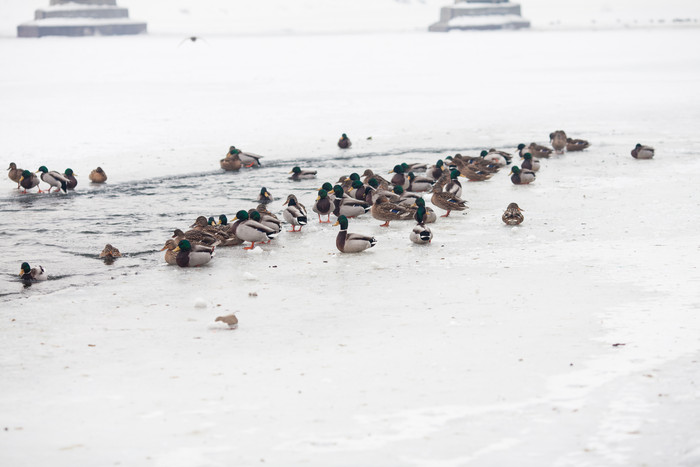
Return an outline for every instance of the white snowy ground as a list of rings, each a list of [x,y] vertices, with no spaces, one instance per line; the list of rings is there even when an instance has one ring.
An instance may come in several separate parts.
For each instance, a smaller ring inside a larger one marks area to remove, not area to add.
[[[162,266],[86,288],[3,299],[0,320],[0,465],[139,465],[172,466],[263,465],[520,466],[694,466],[700,464],[700,378],[699,205],[700,58],[695,48],[700,30],[663,28],[650,30],[529,31],[488,34],[387,34],[226,38],[178,47],[179,38],[153,36],[118,38],[0,40],[2,157],[29,166],[70,164],[82,175],[98,164],[108,168],[112,184],[169,174],[212,171],[230,143],[264,155],[269,161],[336,156],[336,136],[345,131],[355,140],[347,165],[364,166],[351,155],[374,153],[366,161],[383,170],[404,158],[381,157],[384,152],[421,149],[428,163],[464,148],[505,147],[533,140],[546,143],[548,132],[560,128],[594,143],[588,151],[546,161],[533,186],[513,187],[504,173],[485,183],[467,185],[465,195],[472,209],[434,224],[435,242],[424,248],[409,244],[407,223],[380,229],[371,217],[351,222],[350,230],[377,235],[378,246],[360,255],[338,255],[334,247],[335,228],[312,224],[255,253],[222,248],[209,266],[191,271]],[[518,229],[503,226],[499,216],[511,200],[525,208],[526,222]],[[635,161],[628,152],[637,141],[656,146],[658,156],[653,161]],[[233,332],[213,322],[216,315],[237,311],[241,326]],[[321,174],[325,181],[350,171],[340,166]]]

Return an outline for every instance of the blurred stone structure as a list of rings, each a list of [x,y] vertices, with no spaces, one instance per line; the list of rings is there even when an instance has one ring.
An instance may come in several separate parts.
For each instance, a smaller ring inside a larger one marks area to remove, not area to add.
[[[429,31],[438,32],[447,32],[451,30],[484,30],[507,29],[517,29],[530,27],[530,22],[522,18],[520,4],[512,3],[508,0],[455,0],[455,5],[443,7],[440,13],[440,20],[429,27]]]
[[[116,0],[50,0],[50,7],[36,10],[34,20],[18,26],[17,31],[18,37],[39,37],[52,35],[69,36],[114,35],[139,34],[147,33],[147,24],[129,19],[128,9],[117,6]]]

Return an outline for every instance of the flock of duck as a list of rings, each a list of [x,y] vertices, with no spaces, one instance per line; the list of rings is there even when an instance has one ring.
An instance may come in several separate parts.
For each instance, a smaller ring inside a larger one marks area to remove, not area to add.
[[[468,210],[459,178],[463,177],[474,183],[489,180],[502,168],[511,165],[510,180],[515,186],[533,183],[540,168],[540,159],[567,152],[582,151],[591,145],[585,140],[568,138],[564,131],[558,130],[549,135],[551,147],[534,143],[518,145],[516,153],[522,160],[520,166],[512,165],[514,154],[494,149],[484,150],[477,156],[456,155],[437,160],[433,165],[419,163],[395,165],[389,173],[393,176],[388,180],[368,168],[362,174],[354,173],[340,177],[337,183],[326,182],[319,188],[312,209],[320,223],[330,223],[332,214],[336,219],[334,226],[340,226],[336,239],[336,247],[342,253],[359,253],[377,244],[376,237],[348,232],[349,220],[368,213],[374,218],[383,222],[380,227],[389,227],[391,221],[415,221],[408,238],[414,243],[425,245],[432,241],[433,233],[427,224],[435,223],[438,217],[433,207],[446,212],[439,217],[448,217],[452,211]],[[257,196],[257,207],[238,211],[230,224],[226,214],[220,214],[218,218],[199,216],[186,232],[177,228],[161,250],[167,263],[183,267],[201,266],[211,261],[215,248],[249,244],[243,249],[253,249],[256,245],[270,243],[281,233],[283,221],[266,208],[275,199],[263,186]],[[38,186],[40,180],[49,185],[47,192],[73,190],[78,182],[71,168],[61,173],[42,166],[34,173],[19,168],[11,162],[8,176],[25,191]],[[282,219],[292,228],[287,232],[300,232],[309,221],[307,210],[294,194],[289,194],[283,204]],[[261,167],[261,156],[242,151],[232,145],[219,165],[227,171]],[[42,265],[34,268],[24,261],[21,266],[20,277],[26,282],[45,280],[48,276]],[[501,217],[506,225],[518,225],[524,221],[522,210],[516,203],[510,203]],[[636,159],[651,159],[654,155],[654,148],[637,144],[630,154]],[[296,181],[316,178],[318,172],[294,167],[289,178]],[[113,261],[122,254],[109,243],[99,255],[107,261]],[[89,175],[92,183],[103,183],[107,177],[99,166]],[[350,148],[352,143],[344,133],[337,143],[340,149]],[[424,194],[429,194],[433,208],[426,205]]]

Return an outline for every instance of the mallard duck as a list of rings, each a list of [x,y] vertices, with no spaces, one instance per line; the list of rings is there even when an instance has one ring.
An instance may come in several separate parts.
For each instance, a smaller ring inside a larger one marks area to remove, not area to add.
[[[444,185],[443,191],[450,193],[460,198],[462,194],[462,186],[458,178],[461,174],[459,170],[454,169],[450,171],[450,180]]]
[[[177,265],[177,253],[175,253],[175,249],[176,249],[178,245],[176,241],[172,239],[168,239],[163,248],[159,251],[165,251],[164,258],[167,264],[173,265]]]
[[[22,262],[21,269],[19,275],[23,281],[28,282],[48,280],[48,275],[42,266],[39,266],[35,268],[31,268],[28,262]]]
[[[74,190],[77,185],[77,180],[73,171],[71,168],[67,168],[64,172],[64,176],[68,179],[67,188],[69,190]]]
[[[418,177],[412,172],[408,172],[408,178],[409,182],[407,188],[406,186],[406,191],[413,192],[426,192],[431,190],[433,183],[435,183],[432,179],[425,177]]]
[[[371,213],[374,218],[385,222],[379,226],[381,227],[388,227],[392,220],[398,221],[399,220],[410,220],[413,216],[413,212],[408,207],[398,204],[392,203],[384,196],[379,196],[371,207]]]
[[[258,196],[257,201],[259,204],[263,204],[263,205],[271,203],[273,201],[273,197],[272,196],[268,191],[266,187],[262,187]]]
[[[430,201],[436,206],[447,211],[442,217],[448,217],[452,210],[462,211],[467,209],[466,201],[451,193],[443,191],[443,187],[447,184],[447,173],[445,173],[436,183],[433,187],[433,194]]]
[[[377,243],[376,238],[359,234],[347,232],[348,224],[348,218],[341,214],[334,225],[340,225],[340,230],[336,238],[336,246],[339,251],[343,253],[355,253],[363,251],[374,246]]]
[[[527,147],[527,152],[530,152],[534,157],[543,158],[549,158],[553,150],[545,146],[539,145],[533,142]]]
[[[414,214],[414,220],[418,221],[416,214],[419,208],[424,208],[425,212],[424,216],[422,218],[422,223],[435,223],[437,219],[437,216],[435,212],[432,208],[426,206],[424,198],[417,198],[414,203],[410,208]]]
[[[412,230],[409,237],[412,242],[418,244],[429,244],[433,237],[431,230],[425,226],[425,220],[427,216],[427,211],[423,202],[423,206],[418,206],[414,218],[417,223]]]
[[[389,202],[411,207],[415,202],[416,200],[422,196],[417,193],[404,191],[400,185],[393,186],[393,191],[392,196],[387,195],[387,193],[382,191],[378,192],[377,199],[381,196],[385,196]]]
[[[401,193],[405,192],[399,184],[393,187],[392,191],[388,191],[382,188],[375,178],[370,179],[365,191],[365,196],[364,200],[369,206],[373,205],[375,200],[380,196],[385,196],[392,202],[400,202],[400,195],[395,193],[400,189]]]
[[[480,156],[483,160],[501,167],[507,166],[508,162],[506,158],[498,152],[493,152],[491,153],[485,150],[481,150]]]
[[[488,180],[493,177],[495,172],[491,172],[475,168],[468,166],[463,166],[459,168],[459,170],[461,175],[465,177],[470,181],[476,182],[477,181],[484,181]]]
[[[567,147],[567,138],[566,133],[562,130],[557,130],[549,134],[551,144],[553,148],[556,152],[560,154],[566,151]]]
[[[56,187],[57,191],[62,191],[67,192],[67,185],[69,180],[57,171],[49,171],[45,166],[41,166],[37,171],[40,175],[41,180],[48,184],[50,188],[46,191],[50,193],[52,188]]]
[[[172,237],[178,242],[184,239],[186,239],[193,243],[201,244],[207,246],[216,246],[220,244],[220,239],[215,236],[203,231],[194,229],[184,232],[179,229],[175,229]]]
[[[107,178],[106,174],[101,167],[97,167],[97,168],[91,171],[89,175],[89,180],[93,183],[99,184],[102,183],[106,182]]]
[[[281,232],[282,228],[282,223],[276,216],[266,209],[264,205],[259,204],[256,209],[249,209],[249,218],[266,226],[272,229],[277,234]]]
[[[345,133],[343,133],[337,143],[338,147],[342,149],[346,149],[350,147],[351,147],[352,143],[351,142]]]
[[[317,171],[313,170],[303,170],[298,166],[293,168],[290,174],[293,174],[288,178],[291,180],[297,181],[316,178]]]
[[[567,143],[566,148],[568,152],[581,151],[589,147],[590,143],[586,140],[578,139],[567,138]]]
[[[516,185],[528,184],[534,181],[536,176],[534,172],[530,170],[524,169],[521,170],[518,166],[513,166],[511,172],[511,182]]]
[[[215,237],[218,239],[220,239],[218,245],[226,247],[238,245],[244,242],[233,233],[233,228],[232,224],[229,224],[227,216],[224,213],[218,216],[218,220],[216,225],[220,234]]]
[[[508,225],[517,225],[521,224],[524,220],[524,216],[521,211],[523,210],[515,203],[510,203],[505,211],[502,216],[502,221]]]
[[[424,163],[403,163],[404,169],[408,172],[426,172],[428,168],[428,164]]]
[[[642,145],[638,143],[635,147],[631,152],[631,155],[636,159],[650,159],[654,157],[654,148],[647,146]]]
[[[335,198],[333,202],[334,207],[332,213],[337,217],[344,215],[349,218],[358,216],[367,212],[370,210],[369,205],[365,202],[356,199],[349,196],[345,193],[340,185],[334,185],[333,190]]]
[[[366,169],[363,173],[362,177],[364,184],[369,185],[369,180],[374,178],[378,184],[378,188],[385,190],[389,189],[390,185],[389,181],[388,181],[379,175],[375,174],[371,169]]]
[[[263,157],[256,154],[241,151],[234,146],[231,146],[226,156],[227,158],[237,156],[240,160],[243,166],[247,168],[254,167],[261,167],[260,158]]]
[[[233,230],[234,234],[240,239],[251,243],[251,247],[246,247],[243,249],[252,249],[255,247],[255,243],[263,243],[273,239],[278,235],[273,229],[249,218],[248,212],[244,210],[239,210],[236,215]]]
[[[35,187],[39,188],[38,189],[38,193],[43,193],[39,186],[40,180],[36,175],[28,170],[24,170],[19,180],[19,185],[24,189],[23,193],[26,193],[28,189]]]
[[[20,180],[22,177],[22,173],[25,171],[22,169],[18,169],[15,163],[11,162],[7,170],[8,170],[8,177],[14,182],[18,184],[17,187],[19,190],[20,186]]]
[[[187,240],[181,240],[173,252],[176,253],[176,264],[181,267],[196,267],[201,266],[210,262],[214,253],[214,247],[208,247],[201,245],[193,245]]]
[[[330,223],[330,214],[332,213],[334,206],[332,202],[328,196],[328,192],[324,189],[320,189],[318,192],[318,196],[312,208],[312,210],[318,214],[319,218],[319,223]],[[321,215],[327,215],[327,221],[322,221]]]
[[[222,322],[228,325],[230,329],[236,329],[238,326],[238,320],[234,313],[229,315],[223,316],[218,316],[215,320],[215,322]]]
[[[538,159],[534,159],[530,153],[525,153],[523,161],[521,165],[522,169],[532,170],[530,171],[537,172],[540,168],[540,162]]]
[[[101,258],[112,258],[112,259],[121,257],[122,256],[119,250],[111,245],[112,244],[106,244],[106,245],[102,251],[99,256]]]
[[[238,154],[232,156],[228,156],[220,160],[220,166],[222,170],[229,171],[239,171],[243,164]]]
[[[512,163],[512,154],[504,151],[498,150],[494,148],[490,148],[488,152],[488,154],[495,154],[499,155],[505,159],[508,165]]]
[[[308,220],[307,216],[307,212],[304,206],[299,203],[295,195],[289,194],[283,205],[287,206],[283,212],[283,217],[285,221],[291,224],[293,229],[288,232],[296,232],[296,226],[299,226],[299,232],[303,226],[307,224]]]
[[[401,185],[405,190],[408,186],[409,181],[406,175],[404,167],[401,165],[395,165],[393,169],[389,172],[394,174],[391,179],[391,185]]]
[[[359,200],[364,201],[365,194],[366,192],[366,188],[362,181],[356,180],[352,182],[350,187],[346,193],[351,197]]]
[[[426,172],[426,176],[430,178],[434,181],[437,181],[440,177],[445,169],[443,160],[439,159],[436,164],[431,166],[427,168]]]

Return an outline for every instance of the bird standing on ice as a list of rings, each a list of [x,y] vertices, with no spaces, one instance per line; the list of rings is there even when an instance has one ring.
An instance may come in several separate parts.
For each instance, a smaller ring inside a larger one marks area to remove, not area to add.
[[[363,251],[374,246],[377,243],[376,238],[359,234],[347,232],[348,224],[347,216],[341,215],[333,226],[340,225],[340,230],[336,238],[336,246],[339,251],[345,253],[355,253]]]
[[[345,133],[343,133],[337,144],[339,148],[344,149],[345,149],[349,148],[352,144],[351,142]]]
[[[522,213],[522,209],[515,203],[510,203],[505,211],[502,216],[503,222],[508,225],[519,225],[524,221],[524,217]]]

